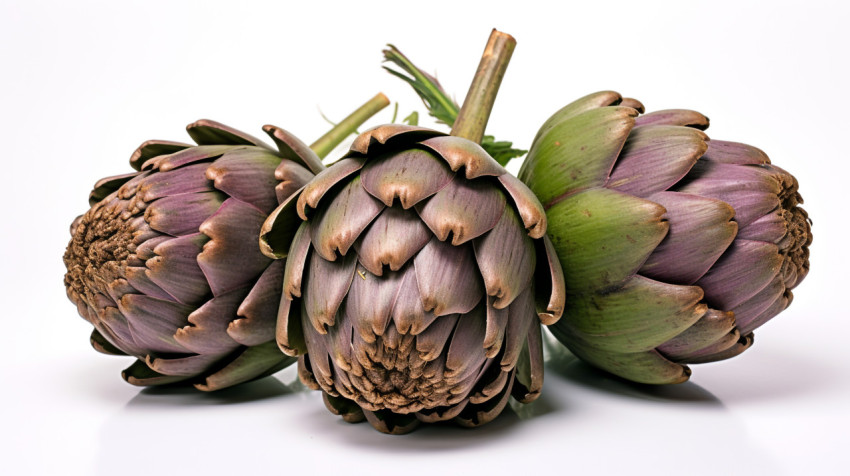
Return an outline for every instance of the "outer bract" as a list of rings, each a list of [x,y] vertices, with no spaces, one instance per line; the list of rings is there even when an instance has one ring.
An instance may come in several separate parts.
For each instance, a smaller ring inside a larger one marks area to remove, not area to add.
[[[761,150],[736,142],[710,141],[702,130],[708,127],[708,118],[694,111],[670,110],[641,115],[644,107],[638,102],[609,91],[589,95],[563,108],[542,126],[519,175],[544,204],[549,221],[549,233],[565,272],[568,308],[564,316],[551,330],[579,358],[627,379],[648,383],[673,383],[687,380],[691,372],[685,364],[722,360],[739,354],[753,343],[753,330],[786,308],[792,300],[791,290],[806,276],[809,266],[810,226],[794,176],[773,165]]]
[[[278,345],[289,355],[300,355],[299,370],[303,382],[323,391],[328,409],[349,421],[367,420],[381,432],[404,433],[423,422],[451,420],[474,427],[494,419],[512,396],[525,403],[537,397],[542,385],[542,352],[539,319],[548,325],[559,318],[563,308],[563,277],[546,236],[545,213],[534,195],[473,142],[419,127],[386,125],[359,135],[347,156],[317,176],[299,195],[282,204],[266,223],[261,239],[271,256],[277,248],[268,243],[288,241],[292,223],[304,220],[294,237],[286,270],[277,333]]]
[[[266,258],[259,250],[256,237],[266,216],[283,200],[309,181],[322,167],[318,157],[295,137],[273,126],[265,127],[280,149],[275,150],[255,138],[212,121],[202,120],[186,127],[197,146],[173,142],[147,141],[136,150],[129,161],[137,172],[101,180],[95,186],[90,199],[91,209],[71,225],[72,239],[65,254],[67,294],[82,316],[95,327],[90,343],[102,353],[137,356],[138,360],[122,373],[127,381],[138,386],[188,382],[203,390],[215,390],[268,375],[292,363],[293,359],[280,353],[274,341],[274,328],[285,263]]]

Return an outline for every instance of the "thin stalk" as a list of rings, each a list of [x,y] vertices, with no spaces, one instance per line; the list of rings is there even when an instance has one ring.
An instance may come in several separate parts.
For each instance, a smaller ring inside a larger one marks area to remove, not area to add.
[[[389,100],[382,92],[378,94],[337,124],[329,131],[309,146],[320,158],[324,158],[347,137],[356,132],[357,128],[378,112],[390,104]]]
[[[499,88],[517,41],[510,35],[494,29],[491,33],[472,83],[457,118],[451,131],[451,135],[465,138],[477,143],[481,142]]]

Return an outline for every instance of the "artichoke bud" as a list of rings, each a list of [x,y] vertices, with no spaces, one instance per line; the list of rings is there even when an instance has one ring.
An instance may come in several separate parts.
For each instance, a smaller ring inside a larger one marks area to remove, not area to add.
[[[366,419],[382,432],[405,433],[420,423],[453,419],[463,425],[474,426],[489,422],[501,412],[511,395],[524,402],[535,399],[542,386],[542,352],[539,319],[548,325],[560,317],[564,303],[562,272],[546,234],[546,218],[541,204],[526,186],[509,174],[475,142],[419,127],[389,124],[366,131],[355,140],[348,155],[315,177],[297,196],[292,196],[270,215],[261,232],[261,247],[271,258],[288,254],[276,338],[285,354],[300,355],[299,374],[306,385],[323,391],[327,408],[351,422]],[[274,244],[292,242],[286,251]]]
[[[519,176],[543,202],[549,222],[549,233],[563,268],[570,307],[552,329],[555,336],[581,359],[624,378],[647,383],[685,382],[691,373],[685,364],[722,360],[737,355],[753,344],[753,330],[789,306],[793,290],[808,273],[811,230],[795,177],[771,163],[763,151],[745,144],[710,140],[704,132],[710,121],[696,111],[668,110],[644,114],[641,102],[606,91],[587,96],[561,109],[540,128]]]
[[[90,195],[90,209],[72,223],[70,242],[64,256],[66,292],[82,316],[95,327],[90,340],[96,349],[109,354],[130,355],[139,359],[122,374],[130,384],[149,385],[185,382],[204,390],[216,390],[268,375],[292,363],[294,359],[281,354],[273,338],[285,262],[275,262],[262,254],[255,239],[266,217],[277,205],[323,169],[320,159],[302,142],[284,130],[269,125],[264,128],[278,146],[277,150],[253,137],[213,121],[201,120],[186,127],[196,145],[162,141],[146,141],[133,153],[130,163],[136,172],[100,180]]]

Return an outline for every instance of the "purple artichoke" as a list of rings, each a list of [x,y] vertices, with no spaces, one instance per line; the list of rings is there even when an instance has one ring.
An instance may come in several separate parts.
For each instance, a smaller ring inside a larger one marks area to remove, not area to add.
[[[802,207],[796,178],[772,164],[761,150],[736,142],[710,141],[704,132],[709,120],[695,111],[669,110],[642,115],[642,104],[609,91],[589,95],[561,109],[541,127],[519,175],[543,203],[549,222],[549,233],[565,273],[568,307],[562,319],[550,329],[580,359],[625,378],[644,383],[673,383],[687,380],[691,372],[685,364],[715,361],[735,356],[753,344],[753,331],[787,307],[792,299],[791,290],[801,282],[809,270],[810,221]]]
[[[145,141],[129,160],[136,172],[99,181],[90,195],[91,210],[76,219],[71,227],[72,239],[65,254],[67,294],[82,316],[95,327],[90,340],[95,349],[108,354],[131,355],[139,359],[122,373],[130,384],[149,385],[188,382],[203,390],[216,390],[268,375],[292,363],[294,359],[280,353],[273,338],[285,262],[270,260],[259,251],[256,238],[267,215],[284,199],[308,182],[323,167],[317,154],[288,132],[270,125],[264,128],[278,146],[277,151],[253,137],[213,121],[201,120],[186,127],[197,146],[167,141]]]
[[[420,127],[389,125],[370,130],[357,137],[349,152],[271,214],[261,234],[261,246],[269,256],[287,258],[276,340],[287,355],[299,355],[299,373],[304,384],[322,390],[328,410],[352,422],[365,418],[379,431],[404,434],[423,422],[453,420],[468,427],[484,424],[499,415],[511,396],[524,403],[535,399],[541,390],[543,367],[539,320],[551,325],[563,312],[563,284],[560,266],[545,235],[546,221],[542,206],[527,187],[508,173],[474,142]]]

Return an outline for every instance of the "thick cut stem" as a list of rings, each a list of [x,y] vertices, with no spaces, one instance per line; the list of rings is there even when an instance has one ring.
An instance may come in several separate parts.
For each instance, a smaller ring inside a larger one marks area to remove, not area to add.
[[[497,93],[516,44],[516,40],[511,35],[493,29],[466,98],[451,131],[451,135],[465,138],[477,143],[481,142]]]
[[[378,94],[337,124],[329,131],[309,146],[320,158],[324,158],[349,135],[356,132],[357,128],[382,109],[389,105],[390,101],[382,92]]]

